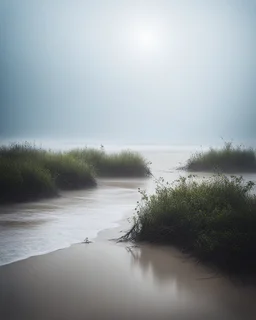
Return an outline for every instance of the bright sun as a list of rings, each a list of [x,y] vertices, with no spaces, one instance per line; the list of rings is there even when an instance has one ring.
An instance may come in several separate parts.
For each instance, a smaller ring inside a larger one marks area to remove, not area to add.
[[[149,25],[135,25],[130,31],[129,40],[128,38],[130,48],[137,56],[141,56],[145,58],[147,56],[149,57],[158,53],[163,50],[163,34],[162,30],[161,30],[155,26],[154,27]]]
[[[149,51],[156,50],[158,46],[158,40],[156,32],[153,31],[148,29],[138,29],[134,35],[135,45],[139,51]]]

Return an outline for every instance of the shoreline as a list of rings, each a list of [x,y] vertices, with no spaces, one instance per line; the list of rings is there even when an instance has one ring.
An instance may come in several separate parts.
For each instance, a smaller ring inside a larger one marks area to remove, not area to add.
[[[116,239],[120,237],[122,232],[124,232],[125,228],[129,228],[127,219],[129,218],[128,214],[127,216],[120,220],[112,223],[118,224],[117,225],[117,226],[113,228],[108,228],[100,230],[94,238],[87,239],[93,243],[115,242]],[[76,245],[85,244],[83,241],[75,243],[72,243],[68,246],[63,247],[54,249],[54,250],[42,252],[37,254],[35,254],[10,262],[0,265],[0,270],[2,269],[1,268],[9,265],[21,262],[27,260],[31,258],[44,256],[50,254],[63,250],[69,249]]]
[[[235,283],[221,274],[217,274],[207,266],[197,263],[194,258],[181,252],[177,248],[169,246],[145,244],[136,245],[127,243],[117,243],[113,241],[129,229],[128,214],[117,222],[117,227],[100,230],[91,244],[81,243],[73,244],[68,247],[24,259],[4,265],[0,267],[0,315],[0,319],[25,320],[85,319],[143,319],[152,320],[157,318],[165,320],[170,319],[215,320],[220,319],[224,315],[226,320],[254,320],[256,316],[256,288]]]

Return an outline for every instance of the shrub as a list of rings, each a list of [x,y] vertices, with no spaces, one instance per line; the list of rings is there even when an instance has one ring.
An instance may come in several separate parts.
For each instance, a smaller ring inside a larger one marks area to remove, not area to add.
[[[148,196],[145,192],[141,192],[142,200],[138,204],[137,213],[134,217],[134,225],[123,239],[158,242],[177,245],[187,251],[191,252],[201,259],[210,261],[219,266],[231,271],[235,271],[243,269],[247,271],[256,267],[256,258],[255,254],[256,246],[256,197],[251,193],[254,182],[246,182],[240,177],[233,176],[229,178],[219,174],[199,182],[192,175],[188,178],[181,178],[173,185],[163,184],[163,180],[159,182],[155,194]]]

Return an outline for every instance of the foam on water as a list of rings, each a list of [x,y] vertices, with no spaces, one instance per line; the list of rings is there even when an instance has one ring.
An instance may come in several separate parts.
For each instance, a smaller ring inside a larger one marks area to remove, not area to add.
[[[61,198],[34,203],[11,206],[12,207],[1,208],[0,223],[0,265],[5,264],[32,256],[50,252],[62,248],[70,246],[72,244],[82,242],[85,238],[94,239],[97,235],[99,231],[118,226],[118,222],[125,216],[132,212],[136,203],[138,196],[137,190],[132,183],[128,181],[118,182],[121,186],[116,186],[112,187],[103,185],[108,182],[102,181],[98,189],[90,190],[85,190],[77,192],[70,192],[63,194]],[[138,181],[139,186],[143,186],[143,181]]]

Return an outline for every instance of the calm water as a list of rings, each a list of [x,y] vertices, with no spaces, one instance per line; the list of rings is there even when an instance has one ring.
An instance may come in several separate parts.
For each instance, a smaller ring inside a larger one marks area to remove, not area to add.
[[[256,320],[256,293],[255,288],[241,285],[239,281],[231,282],[226,278],[204,267],[177,250],[169,247],[142,245],[138,248],[127,247],[123,244],[116,244],[109,242],[97,242],[89,245],[75,245],[65,250],[59,250],[44,256],[39,256],[1,267],[0,278],[0,288],[3,288],[0,295],[0,319],[25,320],[71,320],[91,319],[108,320],[118,319],[127,320],[156,320]]]
[[[57,249],[67,247],[72,244],[81,242],[87,237],[92,241],[101,230],[117,227],[120,220],[133,214],[136,202],[140,197],[138,193],[138,188],[145,189],[153,193],[155,184],[153,179],[125,179],[119,180],[115,179],[99,180],[99,186],[96,189],[62,193],[60,198],[48,200],[49,199],[34,203],[20,204],[0,208],[0,265],[23,259],[27,257],[53,251]],[[183,147],[145,147],[133,146],[132,149],[139,150],[148,160],[152,162],[152,172],[156,178],[162,176],[170,181],[177,179],[180,174],[185,175],[187,173],[177,171],[176,167],[185,162],[194,149]],[[68,149],[77,145],[63,144],[52,144],[42,146],[54,149]],[[120,150],[120,147],[111,146],[105,149],[111,151]],[[256,180],[256,175],[247,175],[246,178]]]

